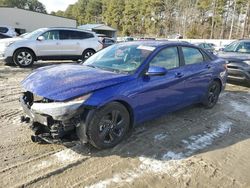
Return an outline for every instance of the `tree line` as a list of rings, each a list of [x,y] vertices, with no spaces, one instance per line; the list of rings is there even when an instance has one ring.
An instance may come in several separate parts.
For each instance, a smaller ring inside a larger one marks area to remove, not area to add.
[[[71,5],[64,11],[52,12],[52,14],[66,17],[76,19],[78,24],[97,23],[104,23],[119,30],[119,35],[148,37],[152,36],[161,37],[167,37],[178,33],[187,38],[221,38],[228,39],[250,37],[250,0],[78,0],[75,4]]]
[[[118,35],[145,37],[168,37],[176,34],[180,34],[186,38],[218,38],[225,39],[250,38],[250,0],[78,0],[75,4],[69,5],[65,11],[50,12],[54,15],[75,19],[77,20],[78,25],[90,23],[104,23],[118,30]],[[39,12],[46,13],[44,5],[37,0],[0,0],[0,6],[9,6],[27,9]]]

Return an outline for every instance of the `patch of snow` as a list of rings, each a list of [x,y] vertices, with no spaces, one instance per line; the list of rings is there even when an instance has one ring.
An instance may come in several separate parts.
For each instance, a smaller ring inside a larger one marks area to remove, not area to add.
[[[85,186],[85,188],[105,188],[109,186],[113,183],[121,184],[122,183],[129,183],[135,181],[133,180],[140,177],[142,173],[139,173],[141,172],[134,170],[136,171],[127,171],[120,174],[116,174],[111,178],[101,181],[95,184],[89,186]]]
[[[167,153],[163,155],[162,159],[165,160],[178,160],[184,158],[184,154],[182,152],[178,153],[176,153],[172,151],[168,151]]]
[[[236,111],[246,113],[247,116],[250,117],[250,105],[248,104],[243,104],[235,101],[231,101],[230,104]]]
[[[43,169],[44,169],[52,165],[50,161],[42,161],[42,162],[35,166],[35,168],[40,170]]]
[[[63,150],[58,152],[50,156],[49,156],[47,160],[44,160],[35,165],[34,166],[33,170],[36,171],[38,171],[49,167],[53,165],[66,165],[76,161],[83,158],[84,157],[80,154],[76,152],[71,149],[65,149]]]
[[[199,150],[203,149],[212,144],[215,139],[230,131],[231,129],[232,122],[226,121],[227,122],[222,122],[220,123],[218,128],[209,133],[210,132],[203,132],[206,134],[201,134],[192,137],[192,141],[188,142],[190,141],[186,140],[185,140],[181,142],[186,143],[186,147],[187,151],[185,155],[188,156]]]
[[[54,155],[57,161],[58,160],[60,162],[72,162],[77,160],[83,157],[82,156],[82,155],[77,153],[71,149],[65,149],[61,151],[54,154]]]
[[[161,141],[165,139],[165,137],[166,139],[168,135],[164,133],[162,133],[155,135],[154,138],[155,143],[157,141]]]

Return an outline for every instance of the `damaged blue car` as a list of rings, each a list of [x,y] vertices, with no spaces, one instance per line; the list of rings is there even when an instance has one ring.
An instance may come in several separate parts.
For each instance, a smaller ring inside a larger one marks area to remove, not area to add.
[[[61,141],[66,135],[76,134],[82,143],[88,142],[97,148],[102,149],[113,147],[123,140],[131,128],[138,124],[192,104],[201,103],[208,108],[212,108],[217,102],[220,92],[225,88],[227,73],[226,62],[203,49],[187,43],[162,41],[135,41],[133,42],[121,43],[110,46],[95,54],[82,64],[74,64],[56,65],[40,68],[31,73],[27,78],[22,81],[22,86],[25,91],[20,98],[20,103],[26,115],[21,118],[24,121],[32,120],[32,128],[35,132],[31,139],[36,142],[46,141],[51,143]]]

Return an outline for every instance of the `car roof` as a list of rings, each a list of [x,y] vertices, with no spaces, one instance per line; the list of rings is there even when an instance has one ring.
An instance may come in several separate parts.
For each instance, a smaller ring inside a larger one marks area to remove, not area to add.
[[[241,39],[237,41],[244,42],[250,42],[250,39]]]
[[[70,30],[77,31],[86,32],[94,34],[96,33],[91,31],[80,29],[79,29],[71,27],[49,27],[47,28],[41,28],[39,29],[52,30],[58,29],[63,30]]]
[[[129,44],[140,45],[145,45],[154,47],[158,47],[170,45],[181,45],[190,46],[194,46],[194,45],[184,42],[179,41],[175,41],[161,40],[141,40],[137,41],[129,41],[124,43],[124,44],[128,44],[129,46]]]

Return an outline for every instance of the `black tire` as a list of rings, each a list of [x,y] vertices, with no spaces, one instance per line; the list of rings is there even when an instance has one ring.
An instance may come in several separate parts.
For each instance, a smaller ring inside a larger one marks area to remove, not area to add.
[[[95,55],[95,51],[91,49],[86,49],[82,54],[82,62],[83,62],[93,55],[94,53]]]
[[[93,117],[90,121],[89,125],[87,125],[87,133],[89,140],[90,143],[95,147],[99,149],[104,149],[113,147],[122,141],[128,132],[130,123],[130,117],[129,113],[125,107],[121,104],[117,102],[113,102],[106,105],[100,109],[96,111],[93,115]]]
[[[207,92],[205,100],[203,103],[204,106],[209,109],[213,108],[216,104],[218,100],[221,90],[221,86],[219,82],[217,81],[213,81],[209,86]]]
[[[28,67],[32,66],[35,60],[35,55],[31,50],[24,48],[16,50],[13,56],[13,61],[17,66],[21,67],[25,68],[23,67]]]

